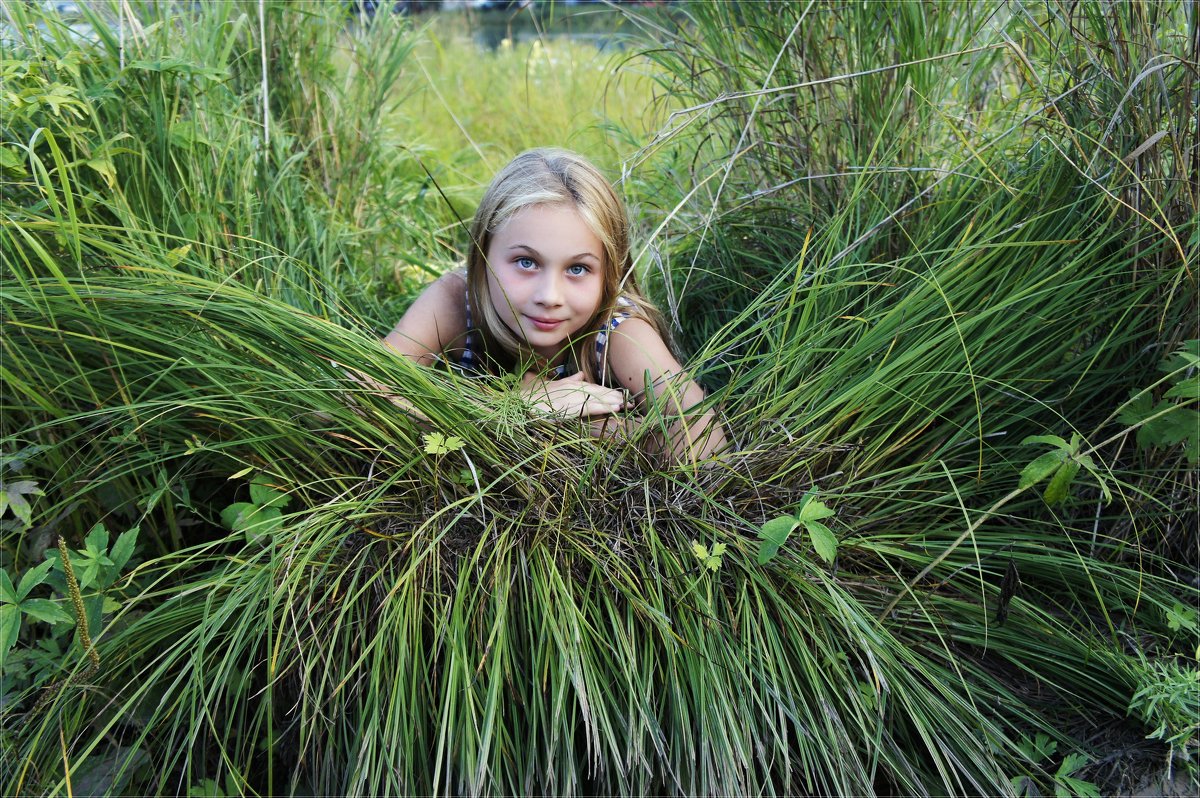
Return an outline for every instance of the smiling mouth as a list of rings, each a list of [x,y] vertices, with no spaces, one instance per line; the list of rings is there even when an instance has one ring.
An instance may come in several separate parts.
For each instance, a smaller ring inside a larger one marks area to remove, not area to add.
[[[558,319],[546,319],[527,315],[526,317],[533,325],[537,329],[543,331],[549,331],[554,329],[561,325],[566,320]]]

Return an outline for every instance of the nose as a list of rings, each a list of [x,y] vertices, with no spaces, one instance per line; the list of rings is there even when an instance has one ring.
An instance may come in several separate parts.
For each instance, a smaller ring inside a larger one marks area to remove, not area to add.
[[[538,306],[551,308],[560,306],[563,301],[562,289],[559,275],[548,269],[543,272],[535,291],[534,300]]]

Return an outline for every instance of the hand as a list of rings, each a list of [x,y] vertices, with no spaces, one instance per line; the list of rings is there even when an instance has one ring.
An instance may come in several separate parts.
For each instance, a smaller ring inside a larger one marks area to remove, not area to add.
[[[546,381],[529,374],[524,377],[525,394],[536,408],[561,418],[579,418],[616,413],[630,406],[627,392],[609,388],[585,380],[582,371],[558,380]]]

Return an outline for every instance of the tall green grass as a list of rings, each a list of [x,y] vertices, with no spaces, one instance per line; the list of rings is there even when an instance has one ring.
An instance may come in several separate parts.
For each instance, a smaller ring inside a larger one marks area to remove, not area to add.
[[[413,187],[370,133],[390,120],[383,83],[335,69],[348,40],[363,65],[381,57],[398,76],[410,59],[403,28],[347,33],[271,5],[264,20],[301,53],[297,70],[269,58],[273,151],[254,149],[262,105],[256,3],[189,18],[188,37],[219,42],[221,78],[195,97],[210,50],[197,49],[191,70],[125,66],[141,83],[114,83],[120,47],[30,42],[29,97],[75,85],[80,117],[28,104],[3,133],[26,171],[3,194],[3,453],[37,445],[19,476],[40,486],[33,528],[10,527],[3,542],[12,571],[29,570],[58,533],[76,550],[95,521],[141,528],[132,568],[91,602],[101,671],[36,703],[41,687],[88,664],[78,642],[45,656],[68,627],[28,623],[9,659],[31,676],[6,696],[1,777],[8,793],[100,792],[282,794],[568,793],[1003,794],[1080,790],[1103,775],[1104,740],[1157,736],[1153,756],[1194,767],[1195,587],[1185,580],[1187,505],[1195,500],[1194,467],[1181,443],[1139,432],[1194,411],[1189,360],[1170,360],[1195,328],[1196,211],[1185,168],[1196,132],[1178,121],[1193,92],[1195,22],[1184,6],[1010,5],[994,16],[962,4],[692,5],[666,45],[651,49],[665,90],[692,107],[654,143],[656,170],[633,163],[625,188],[657,236],[642,256],[700,379],[711,385],[736,447],[716,462],[668,467],[627,446],[529,417],[504,384],[419,368],[380,349],[368,322],[394,315],[396,300],[376,257],[446,235],[434,213],[393,201]],[[1077,434],[1080,469],[1063,500],[1050,503],[1020,473],[1058,437]],[[760,529],[819,501],[838,543],[830,563],[799,528],[774,558],[760,564]],[[156,127],[173,106],[204,109],[229,126],[230,166]],[[221,512],[236,502],[279,503],[283,517],[227,532]],[[419,424],[337,363],[398,389],[429,420]],[[177,51],[180,28],[165,20],[143,44],[145,61]],[[97,148],[124,131],[110,186]],[[80,76],[58,63],[76,49]],[[462,448],[432,446],[435,431]]]

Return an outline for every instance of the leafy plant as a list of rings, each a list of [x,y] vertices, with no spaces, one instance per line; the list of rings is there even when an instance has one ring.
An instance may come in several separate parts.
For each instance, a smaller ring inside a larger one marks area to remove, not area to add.
[[[1042,444],[1053,446],[1053,450],[1040,455],[1022,469],[1018,485],[1019,490],[1038,484],[1049,476],[1049,482],[1043,494],[1045,500],[1049,505],[1064,502],[1069,495],[1071,484],[1081,467],[1095,479],[1101,490],[1105,502],[1111,502],[1112,496],[1106,481],[1090,454],[1082,451],[1083,439],[1074,432],[1069,443],[1057,435],[1034,435],[1024,439],[1021,445]]]
[[[23,623],[27,620],[53,624],[72,621],[71,617],[57,602],[44,598],[30,597],[34,589],[46,582],[47,575],[54,563],[48,560],[22,574],[15,587],[8,571],[0,569],[0,650],[7,657],[18,639]]]
[[[1167,447],[1181,445],[1188,462],[1193,465],[1200,461],[1200,410],[1196,406],[1200,400],[1200,340],[1192,339],[1163,361],[1161,368],[1172,385],[1163,393],[1161,401],[1155,402],[1149,391],[1137,391],[1118,417],[1122,423],[1137,427],[1136,442],[1142,448]]]
[[[250,502],[236,502],[225,507],[221,513],[221,520],[231,531],[243,533],[248,543],[260,543],[272,537],[283,523],[283,510],[293,499],[288,493],[278,490],[277,484],[271,482],[272,478],[261,472],[253,477],[249,486]],[[231,479],[246,475],[244,471],[234,475]]]
[[[714,572],[719,570],[723,562],[723,558],[727,550],[727,545],[724,543],[714,543],[711,549],[694,539],[691,543],[691,550],[693,554],[700,562],[703,567]]]
[[[779,550],[797,528],[804,528],[816,553],[827,563],[832,564],[837,554],[838,542],[835,533],[820,521],[834,516],[835,512],[810,494],[800,506],[796,515],[785,515],[774,518],[762,525],[758,534],[761,539],[758,556],[758,564],[765,564],[777,556]]]

